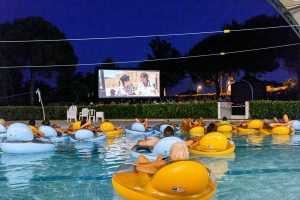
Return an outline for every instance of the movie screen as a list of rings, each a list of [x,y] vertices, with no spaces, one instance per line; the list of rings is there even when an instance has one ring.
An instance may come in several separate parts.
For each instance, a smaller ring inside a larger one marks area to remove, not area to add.
[[[100,69],[98,73],[99,98],[125,98],[148,97],[160,97],[160,71],[152,71],[130,70],[108,70]]]

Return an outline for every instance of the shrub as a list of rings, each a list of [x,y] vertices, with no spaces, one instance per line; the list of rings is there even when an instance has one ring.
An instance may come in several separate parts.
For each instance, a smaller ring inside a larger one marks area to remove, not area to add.
[[[161,104],[115,104],[105,105],[83,106],[78,106],[78,112],[84,107],[98,111],[103,111],[105,114],[105,118],[112,119],[129,119],[137,117],[140,118],[178,118],[189,117],[196,118],[200,117],[209,118],[217,118],[217,102],[212,101],[208,102],[191,103]],[[41,107],[37,106],[2,106],[0,109],[0,117],[10,121],[13,120],[25,120],[34,119],[41,120],[43,116]],[[66,112],[69,106],[45,106],[45,110],[46,118],[53,120],[62,120],[66,119]]]

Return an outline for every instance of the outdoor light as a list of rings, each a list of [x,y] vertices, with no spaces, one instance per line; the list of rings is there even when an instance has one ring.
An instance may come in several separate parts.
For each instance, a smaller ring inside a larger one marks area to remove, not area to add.
[[[225,52],[220,52],[221,57],[222,56],[225,55]]]
[[[201,89],[202,91],[202,86],[200,85],[198,85],[197,88],[197,93],[200,93]]]
[[[226,29],[223,31],[226,35],[226,33],[230,33],[232,31],[230,29]]]

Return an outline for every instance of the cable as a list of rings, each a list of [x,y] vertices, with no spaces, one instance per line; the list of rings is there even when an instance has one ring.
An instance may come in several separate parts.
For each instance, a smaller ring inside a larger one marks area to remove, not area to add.
[[[12,95],[4,97],[0,97],[0,99],[4,99],[13,97],[20,96],[33,93],[36,91],[30,91],[32,92],[23,93]]]
[[[46,39],[26,40],[0,40],[0,43],[25,43],[46,42],[54,42],[75,41],[79,41],[100,40],[106,40],[127,39],[145,38],[158,37],[166,37],[177,36],[198,35],[204,34],[225,33],[235,32],[250,31],[263,30],[270,29],[289,28],[293,26],[299,27],[300,25],[284,25],[282,26],[276,26],[264,27],[252,28],[238,29],[234,30],[228,29],[216,31],[212,31],[194,32],[178,33],[158,34],[144,35],[124,36],[101,37],[97,37],[79,38],[61,39],[63,38],[57,39]]]
[[[299,43],[295,43],[282,45],[267,47],[258,48],[242,50],[226,52],[215,53],[191,56],[184,56],[173,58],[167,58],[148,60],[141,60],[121,61],[117,61],[113,63],[115,64],[128,64],[133,63],[148,62],[163,61],[174,60],[187,59],[204,57],[215,56],[223,56],[227,54],[234,54],[248,52],[263,50],[264,50],[287,47],[300,45],[300,41]],[[112,63],[105,63],[101,62],[99,63],[92,63],[72,64],[52,65],[43,65],[29,66],[23,65],[25,66],[0,66],[0,69],[6,69],[25,68],[42,68],[61,67],[80,66],[88,66],[103,65],[107,65]]]

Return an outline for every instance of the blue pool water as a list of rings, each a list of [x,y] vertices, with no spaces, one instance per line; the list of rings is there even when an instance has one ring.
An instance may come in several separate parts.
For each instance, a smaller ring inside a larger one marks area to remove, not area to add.
[[[121,199],[114,191],[111,184],[111,177],[117,167],[125,162],[130,162],[129,151],[137,139],[123,138],[118,138],[104,143],[73,143],[57,144],[55,153],[46,154],[14,155],[0,153],[0,199]],[[218,187],[214,199],[285,199],[300,199],[300,149],[299,134],[295,137],[291,138],[284,136],[280,138],[272,138],[272,136],[267,136],[263,138],[259,138],[243,136],[234,137],[236,148],[235,156],[231,156],[227,158],[201,158],[192,154],[192,158],[202,161],[215,173]],[[258,142],[263,139],[262,143]]]

